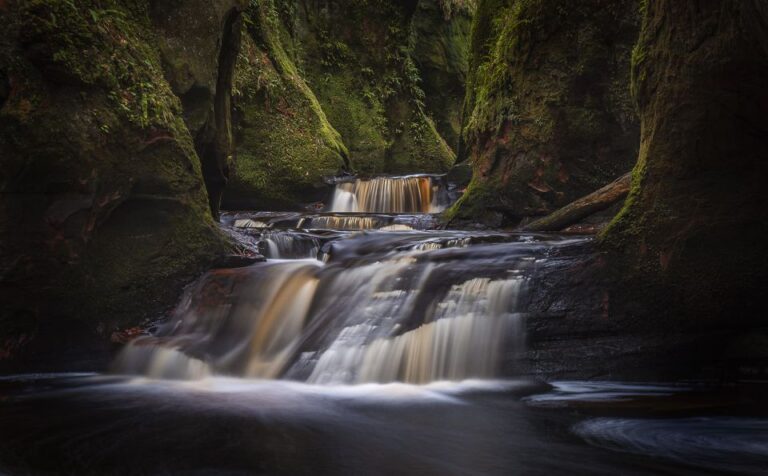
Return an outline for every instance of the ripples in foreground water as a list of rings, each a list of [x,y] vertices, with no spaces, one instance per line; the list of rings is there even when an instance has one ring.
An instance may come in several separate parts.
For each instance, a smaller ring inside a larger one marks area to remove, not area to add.
[[[554,383],[554,388],[530,381],[491,381],[437,382],[422,386],[399,383],[325,386],[286,381],[264,381],[217,377],[191,382],[74,375],[6,376],[0,382],[0,474],[138,474],[229,475],[251,474],[290,475],[468,475],[563,474],[608,475],[762,473],[768,466],[768,419],[720,416],[659,418],[647,409],[668,406],[668,399],[680,395],[690,400],[695,393],[686,388],[592,383]],[[620,405],[643,401],[645,417]],[[624,411],[629,417],[596,415]]]

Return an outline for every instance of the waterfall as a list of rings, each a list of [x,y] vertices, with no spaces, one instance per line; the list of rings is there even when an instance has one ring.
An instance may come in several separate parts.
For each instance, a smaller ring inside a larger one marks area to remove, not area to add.
[[[341,182],[336,185],[331,208],[331,212],[344,213],[438,213],[444,209],[444,205],[440,203],[440,185],[429,176],[409,176],[405,177],[380,177],[367,180],[360,179],[350,182]]]
[[[421,243],[360,260],[323,263],[315,260],[270,261],[245,268],[209,272],[188,290],[173,317],[154,336],[137,339],[124,350],[116,364],[116,371],[158,378],[201,378],[215,373],[253,378],[287,378],[319,384],[345,384],[399,381],[418,384],[436,381],[498,376],[503,357],[521,349],[524,342],[521,301],[531,261],[529,255],[509,260],[477,261],[477,270],[468,272],[486,276],[472,277],[445,259],[460,251],[472,257],[471,247],[435,247],[423,245],[436,242],[436,237],[419,237]],[[384,237],[363,235],[352,242],[364,248],[370,245],[360,239],[400,241],[403,237],[388,233]],[[520,243],[493,244],[499,247],[521,247]],[[460,237],[447,242],[462,243]]]
[[[265,247],[264,254],[267,258],[288,259],[317,258],[320,248],[320,240],[314,236],[290,231],[273,231],[260,234]]]
[[[338,183],[333,207],[348,214],[241,212],[228,215],[227,221],[245,246],[256,246],[268,259],[243,268],[211,270],[188,288],[173,315],[151,336],[138,338],[126,346],[115,363],[114,371],[168,379],[197,379],[220,375],[248,378],[299,380],[314,384],[349,384],[403,382],[421,385],[432,381],[498,377],[515,368],[514,359],[525,345],[524,320],[529,286],[539,264],[559,254],[553,249],[573,242],[555,237],[549,242],[535,236],[496,232],[436,230],[439,221],[425,211],[434,211],[441,186],[428,176],[411,176]]]
[[[305,229],[322,229],[345,230],[366,230],[379,228],[384,226],[389,223],[389,220],[383,218],[377,217],[347,216],[317,216],[302,218],[297,227]]]
[[[347,328],[327,350],[323,352],[308,380],[313,383],[384,382],[401,381],[415,383],[425,383],[437,380],[460,380],[472,377],[490,377],[496,374],[500,354],[507,339],[519,343],[521,339],[520,314],[514,314],[522,279],[493,281],[485,278],[471,280],[452,287],[445,297],[437,301],[433,311],[425,318],[427,322],[415,329],[393,337],[378,338],[366,344],[361,344],[374,326],[370,324]]]
[[[305,326],[305,321],[318,281],[315,275],[320,263],[299,262],[293,263],[267,264],[259,267],[207,273],[186,295],[171,321],[154,337],[135,339],[121,354],[115,366],[122,371],[171,378],[198,378],[212,372],[240,375],[244,377],[276,378],[284,367]],[[196,359],[206,359],[205,366]],[[179,357],[182,352],[187,358]]]

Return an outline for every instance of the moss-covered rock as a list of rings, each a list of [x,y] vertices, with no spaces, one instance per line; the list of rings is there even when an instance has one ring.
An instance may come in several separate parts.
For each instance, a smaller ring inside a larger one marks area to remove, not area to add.
[[[252,4],[248,11],[243,45],[236,69],[235,102],[237,125],[237,146],[232,178],[225,195],[225,206],[232,209],[252,208],[273,209],[290,208],[299,203],[322,199],[324,192],[320,189],[325,176],[337,175],[348,168],[348,152],[338,132],[329,122],[317,99],[302,77],[283,45],[290,36],[279,18],[276,4],[271,0],[261,0]]]
[[[32,0],[0,3],[5,24],[0,36],[0,68],[8,83],[0,111],[0,267],[0,333],[7,341],[32,342],[30,336],[57,333],[64,340],[67,328],[82,327],[86,333],[108,335],[114,327],[136,323],[173,303],[182,285],[229,247],[217,230],[208,206],[200,162],[182,115],[182,105],[165,78],[156,35],[150,16],[149,2],[113,0]]]
[[[514,223],[531,216],[544,215],[608,183],[629,169],[637,151],[638,125],[628,86],[631,52],[639,23],[637,2],[633,0],[605,0],[590,2],[570,0],[481,0],[474,18],[467,94],[465,102],[462,158],[471,160],[474,172],[468,194],[449,213],[454,216],[467,219]]]
[[[630,296],[625,299],[657,304],[664,315],[689,318],[700,328],[713,321],[721,325],[742,327],[749,322],[763,323],[766,309],[764,289],[768,276],[768,207],[765,183],[768,179],[766,153],[768,93],[768,9],[764,2],[733,0],[710,2],[662,0],[645,4],[642,33],[633,54],[633,86],[642,124],[640,154],[634,170],[631,191],[623,209],[603,235],[603,245],[613,252],[613,260],[620,264],[621,275],[630,282],[621,287]]]
[[[157,0],[151,2],[150,18],[157,37],[165,75],[174,93],[181,99],[185,122],[194,140],[195,148],[201,161],[203,175],[213,216],[217,217],[223,191],[229,179],[229,170],[234,152],[232,132],[232,107],[231,100],[235,69],[241,41],[242,19],[242,10],[248,6],[248,0]]]
[[[420,74],[413,57],[414,41],[412,23],[418,2],[414,0],[397,2],[381,0],[333,0],[326,2],[296,1],[285,7],[282,13],[292,38],[290,52],[319,100],[329,120],[340,133],[349,150],[352,166],[355,171],[366,174],[387,173],[433,172],[446,171],[454,162],[454,154],[437,131],[433,122],[427,115]]]
[[[421,86],[425,93],[425,103],[427,112],[434,120],[436,129],[454,151],[458,150],[459,141],[462,125],[462,113],[469,60],[470,33],[475,6],[474,0],[420,0],[414,13],[411,27],[414,38],[413,56],[422,78]]]

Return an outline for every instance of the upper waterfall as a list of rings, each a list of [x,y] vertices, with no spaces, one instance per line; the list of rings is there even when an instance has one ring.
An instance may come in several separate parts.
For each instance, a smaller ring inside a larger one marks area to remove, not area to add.
[[[436,176],[420,176],[382,177],[339,182],[336,186],[330,211],[343,213],[438,213],[444,209],[447,201],[443,182]]]

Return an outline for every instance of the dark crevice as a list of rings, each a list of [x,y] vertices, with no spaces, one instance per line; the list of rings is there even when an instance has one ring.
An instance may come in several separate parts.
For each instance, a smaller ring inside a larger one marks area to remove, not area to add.
[[[213,116],[198,134],[195,145],[201,162],[203,176],[209,199],[210,208],[214,218],[218,220],[221,198],[229,178],[229,162],[233,154],[231,103],[231,98],[236,60],[238,56],[240,47],[242,23],[242,13],[234,9],[226,18],[224,33],[218,61],[218,76],[213,108]]]
[[[4,71],[0,71],[0,109],[4,105],[10,95],[10,86],[8,78]]]

